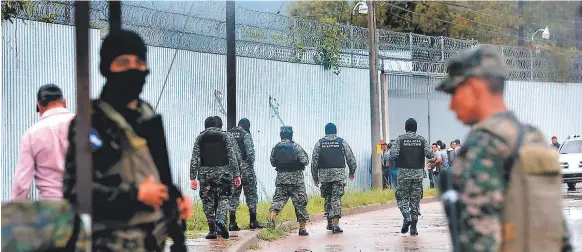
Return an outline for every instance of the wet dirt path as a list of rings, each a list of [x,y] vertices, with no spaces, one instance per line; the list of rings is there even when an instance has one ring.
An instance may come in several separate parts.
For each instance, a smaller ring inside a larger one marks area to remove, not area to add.
[[[421,204],[421,211],[422,215],[419,219],[419,236],[415,237],[400,234],[400,229],[402,222],[402,216],[397,208],[393,208],[352,216],[345,217],[340,220],[340,225],[344,230],[343,234],[332,234],[325,229],[327,222],[310,223],[307,228],[310,235],[306,237],[301,237],[294,233],[284,239],[269,243],[263,241],[259,244],[262,249],[254,251],[274,251],[278,252],[297,251],[323,251],[327,252],[344,251],[421,251],[425,252],[438,251],[452,251],[447,224],[443,208],[440,202]],[[564,211],[572,237],[571,241],[576,251],[582,252],[582,191],[580,187],[576,193],[563,193]]]

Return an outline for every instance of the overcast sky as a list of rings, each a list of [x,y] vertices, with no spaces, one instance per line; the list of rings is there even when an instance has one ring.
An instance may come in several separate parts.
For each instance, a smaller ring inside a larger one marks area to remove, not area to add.
[[[236,1],[236,5],[239,6],[255,10],[266,12],[277,13],[280,9],[281,13],[282,14],[287,15],[286,8],[289,2],[287,1]]]

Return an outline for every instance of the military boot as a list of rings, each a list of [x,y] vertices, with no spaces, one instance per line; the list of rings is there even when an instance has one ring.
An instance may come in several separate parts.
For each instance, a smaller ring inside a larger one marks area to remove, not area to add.
[[[332,225],[333,221],[332,218],[328,216],[327,219],[327,225],[326,229],[331,231],[332,229],[333,231],[333,223]]]
[[[401,229],[401,233],[404,234],[408,232],[409,231],[409,227],[411,224],[410,215],[408,214],[404,214],[404,218],[403,225]]]
[[[412,222],[410,230],[410,235],[413,236],[417,236],[418,234],[417,228],[417,224],[418,220],[412,220]]]
[[[300,235],[298,236],[308,236],[309,234],[306,230],[306,222],[305,220],[301,220],[300,222],[299,220],[299,225],[300,225],[298,234]]]
[[[229,231],[240,231],[240,229],[237,224],[236,219],[236,213],[234,212],[230,212],[230,216]]]
[[[213,223],[208,223],[209,228],[209,232],[206,236],[205,238],[208,239],[217,239],[216,225],[213,221]]]
[[[269,227],[274,228],[275,226],[275,224],[277,213],[272,211],[271,213],[270,211],[270,214],[268,222]]]
[[[265,227],[262,224],[257,221],[256,216],[256,211],[251,211],[250,214],[250,229],[259,229]]]
[[[337,217],[335,218],[333,218],[332,223],[332,233],[343,233],[343,231],[339,226],[339,218]]]
[[[220,235],[225,239],[228,239],[229,237],[229,232],[226,225],[226,221],[222,219],[219,219],[217,222],[217,230]]]

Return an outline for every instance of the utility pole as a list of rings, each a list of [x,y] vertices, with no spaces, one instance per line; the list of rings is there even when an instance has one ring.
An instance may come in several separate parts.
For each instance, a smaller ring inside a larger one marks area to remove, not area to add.
[[[371,120],[371,145],[372,181],[373,189],[382,189],[382,175],[380,157],[376,152],[376,146],[380,139],[379,101],[378,82],[378,66],[377,57],[378,53],[377,48],[376,23],[375,6],[375,1],[368,1],[369,10],[368,15],[369,50],[370,89],[370,98]]]
[[[226,61],[227,67],[227,129],[235,128],[236,124],[236,53],[235,20],[235,1],[226,1],[226,27],[227,49]]]
[[[93,190],[92,183],[93,179],[92,166],[92,159],[89,140],[91,125],[91,114],[89,88],[89,48],[90,35],[89,32],[89,2],[81,1],[75,2],[75,28],[76,52],[76,122],[75,129],[76,133],[74,137],[76,158],[76,177],[77,203],[77,212],[81,218],[82,226],[91,238],[92,232],[92,203]],[[92,242],[89,240],[87,251],[92,251]]]
[[[109,1],[109,21],[110,31],[117,31],[121,30],[121,2],[119,1]]]
[[[525,20],[519,20],[521,21],[519,27],[519,40],[518,44],[519,46],[523,46],[525,45],[524,28],[524,24]],[[522,0],[518,0],[518,6],[519,14],[521,19],[524,19],[523,10],[524,1]]]

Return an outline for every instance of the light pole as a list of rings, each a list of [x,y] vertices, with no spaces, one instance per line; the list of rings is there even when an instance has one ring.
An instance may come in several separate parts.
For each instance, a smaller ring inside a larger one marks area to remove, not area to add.
[[[546,25],[547,26],[543,29],[539,29],[535,32],[533,33],[531,38],[532,42],[534,41],[534,37],[537,33],[541,31],[542,33],[542,39],[544,39],[549,40],[550,38],[550,34],[548,26]]]
[[[363,0],[362,0],[356,4],[353,9],[350,13],[350,24],[354,23],[353,22],[353,17],[354,15],[363,14],[367,14],[368,12],[368,8],[367,3]]]

